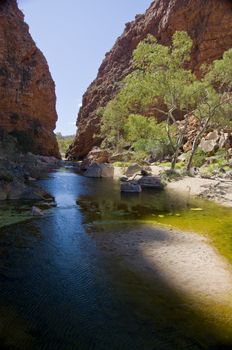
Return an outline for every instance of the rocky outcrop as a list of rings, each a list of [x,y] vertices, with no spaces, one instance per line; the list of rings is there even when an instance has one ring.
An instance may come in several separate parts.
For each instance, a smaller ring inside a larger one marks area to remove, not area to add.
[[[22,153],[16,140],[11,136],[7,135],[6,137],[0,137],[0,202],[3,200],[16,200],[20,199],[33,200],[46,200],[51,197],[48,193],[34,184],[34,180],[42,178],[47,175],[48,172],[60,166],[60,162],[57,158],[38,155],[35,155],[31,153]]]
[[[79,114],[77,123],[78,129],[77,135],[73,143],[68,152],[69,158],[83,158],[91,149],[94,145],[99,145],[101,141],[99,137],[94,137],[99,132],[99,117],[97,114],[99,107],[105,106],[110,99],[114,96],[118,88],[118,83],[131,69],[131,61],[132,53],[139,42],[145,38],[148,33],[155,35],[159,41],[164,44],[169,44],[173,33],[178,30],[183,30],[187,31],[194,41],[194,47],[192,53],[192,68],[197,72],[201,64],[221,57],[224,51],[232,47],[232,4],[231,0],[154,0],[145,14],[136,16],[135,21],[126,24],[125,30],[121,37],[117,40],[115,45],[111,51],[107,54],[99,70],[97,78],[89,87],[83,98],[83,104]]]
[[[0,129],[15,136],[24,149],[39,154],[59,157],[58,147],[54,133],[57,116],[55,105],[56,101],[55,88],[46,60],[31,37],[28,26],[24,21],[24,17],[22,13],[18,8],[16,0],[0,0]]]
[[[100,164],[96,163],[93,163],[85,170],[84,175],[84,176],[92,178],[113,178],[114,176],[114,167],[110,164],[104,163]]]

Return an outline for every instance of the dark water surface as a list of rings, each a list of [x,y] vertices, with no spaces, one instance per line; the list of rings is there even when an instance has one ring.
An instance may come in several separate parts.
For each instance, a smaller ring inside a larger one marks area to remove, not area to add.
[[[30,349],[37,350],[103,350],[210,349],[231,349],[229,342],[222,344],[217,339],[217,334],[212,335],[213,330],[197,315],[185,309],[180,300],[175,304],[165,299],[158,301],[150,283],[120,265],[99,249],[94,239],[88,233],[88,229],[101,224],[106,229],[117,223],[142,221],[157,216],[157,221],[162,219],[159,214],[171,213],[176,218],[181,213],[185,213],[194,204],[185,198],[177,198],[175,194],[147,192],[137,196],[121,197],[116,181],[86,179],[67,170],[60,170],[50,175],[49,179],[42,181],[43,186],[53,194],[57,203],[57,208],[50,209],[44,217],[8,226],[0,229],[0,349],[25,350]],[[173,314],[177,315],[178,323],[173,323]],[[213,210],[210,206],[208,215],[213,215]]]

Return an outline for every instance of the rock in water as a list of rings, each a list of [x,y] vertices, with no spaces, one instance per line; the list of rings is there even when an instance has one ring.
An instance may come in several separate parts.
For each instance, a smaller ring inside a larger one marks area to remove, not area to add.
[[[114,176],[114,167],[110,164],[101,164],[93,163],[87,168],[84,174],[86,177],[99,178],[113,178]]]
[[[121,192],[128,193],[138,193],[142,192],[141,186],[139,184],[130,182],[124,182],[122,183],[121,184]]]
[[[142,169],[142,167],[136,163],[132,164],[127,168],[127,169],[125,173],[126,176],[129,177],[130,177],[136,174],[136,173],[140,173]]]
[[[198,73],[201,63],[208,63],[221,57],[224,51],[232,47],[232,0],[212,0],[208,1],[204,0],[157,0],[152,2],[150,7],[145,14],[136,17],[134,21],[127,24],[123,33],[110,52],[108,52],[99,70],[97,78],[89,87],[83,98],[83,104],[78,117],[78,128],[77,135],[68,153],[69,157],[74,158],[83,158],[91,150],[94,145],[99,145],[101,141],[98,137],[92,137],[98,134],[100,127],[100,118],[97,111],[115,96],[119,86],[118,82],[122,80],[131,70],[131,63],[132,53],[138,43],[146,37],[149,33],[155,35],[160,43],[165,44],[170,44],[171,38],[174,32],[183,30],[188,32],[194,42],[194,46],[192,53],[191,67]]]
[[[44,214],[41,209],[35,206],[33,206],[31,212],[32,215],[35,216],[44,216]]]
[[[25,151],[29,151],[38,154],[60,157],[57,142],[53,131],[56,125],[57,115],[55,106],[56,102],[55,87],[45,58],[31,37],[28,26],[24,21],[24,17],[22,13],[18,8],[16,0],[1,0],[0,3],[0,128],[8,133],[11,133],[18,139]]]
[[[163,183],[162,183],[160,178],[156,176],[144,176],[139,179],[138,181],[139,185],[143,188],[159,189],[163,189],[164,187]]]

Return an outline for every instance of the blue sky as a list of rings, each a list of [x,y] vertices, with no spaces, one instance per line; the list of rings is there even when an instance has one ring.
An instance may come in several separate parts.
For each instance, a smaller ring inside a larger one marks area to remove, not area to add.
[[[68,0],[64,1],[50,0],[18,0],[19,6],[24,12],[26,21],[30,27],[30,31],[35,41],[46,57],[54,80],[56,85],[58,120],[56,131],[61,132],[65,135],[74,134],[76,130],[75,126],[78,109],[81,103],[82,96],[88,86],[95,77],[106,52],[110,50],[116,39],[123,31],[125,23],[133,19],[136,14],[143,13],[150,4],[152,0]]]

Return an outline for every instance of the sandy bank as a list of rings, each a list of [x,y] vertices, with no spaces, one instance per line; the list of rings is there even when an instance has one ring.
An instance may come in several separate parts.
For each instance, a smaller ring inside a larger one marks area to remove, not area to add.
[[[168,189],[184,193],[188,193],[190,195],[195,196],[199,196],[206,199],[211,200],[220,204],[228,207],[232,207],[232,181],[220,179],[214,180],[196,177],[185,177],[180,180],[168,183],[167,188]]]
[[[204,302],[208,304],[212,302],[225,304],[232,307],[232,269],[228,262],[218,254],[205,238],[197,234],[178,232],[172,229],[163,229],[155,226],[147,225],[143,225],[132,229],[127,229],[115,232],[101,232],[94,235],[98,245],[105,250],[116,256],[121,258],[125,263],[137,272],[148,275],[156,282],[160,281],[176,292],[186,296],[190,299]]]

